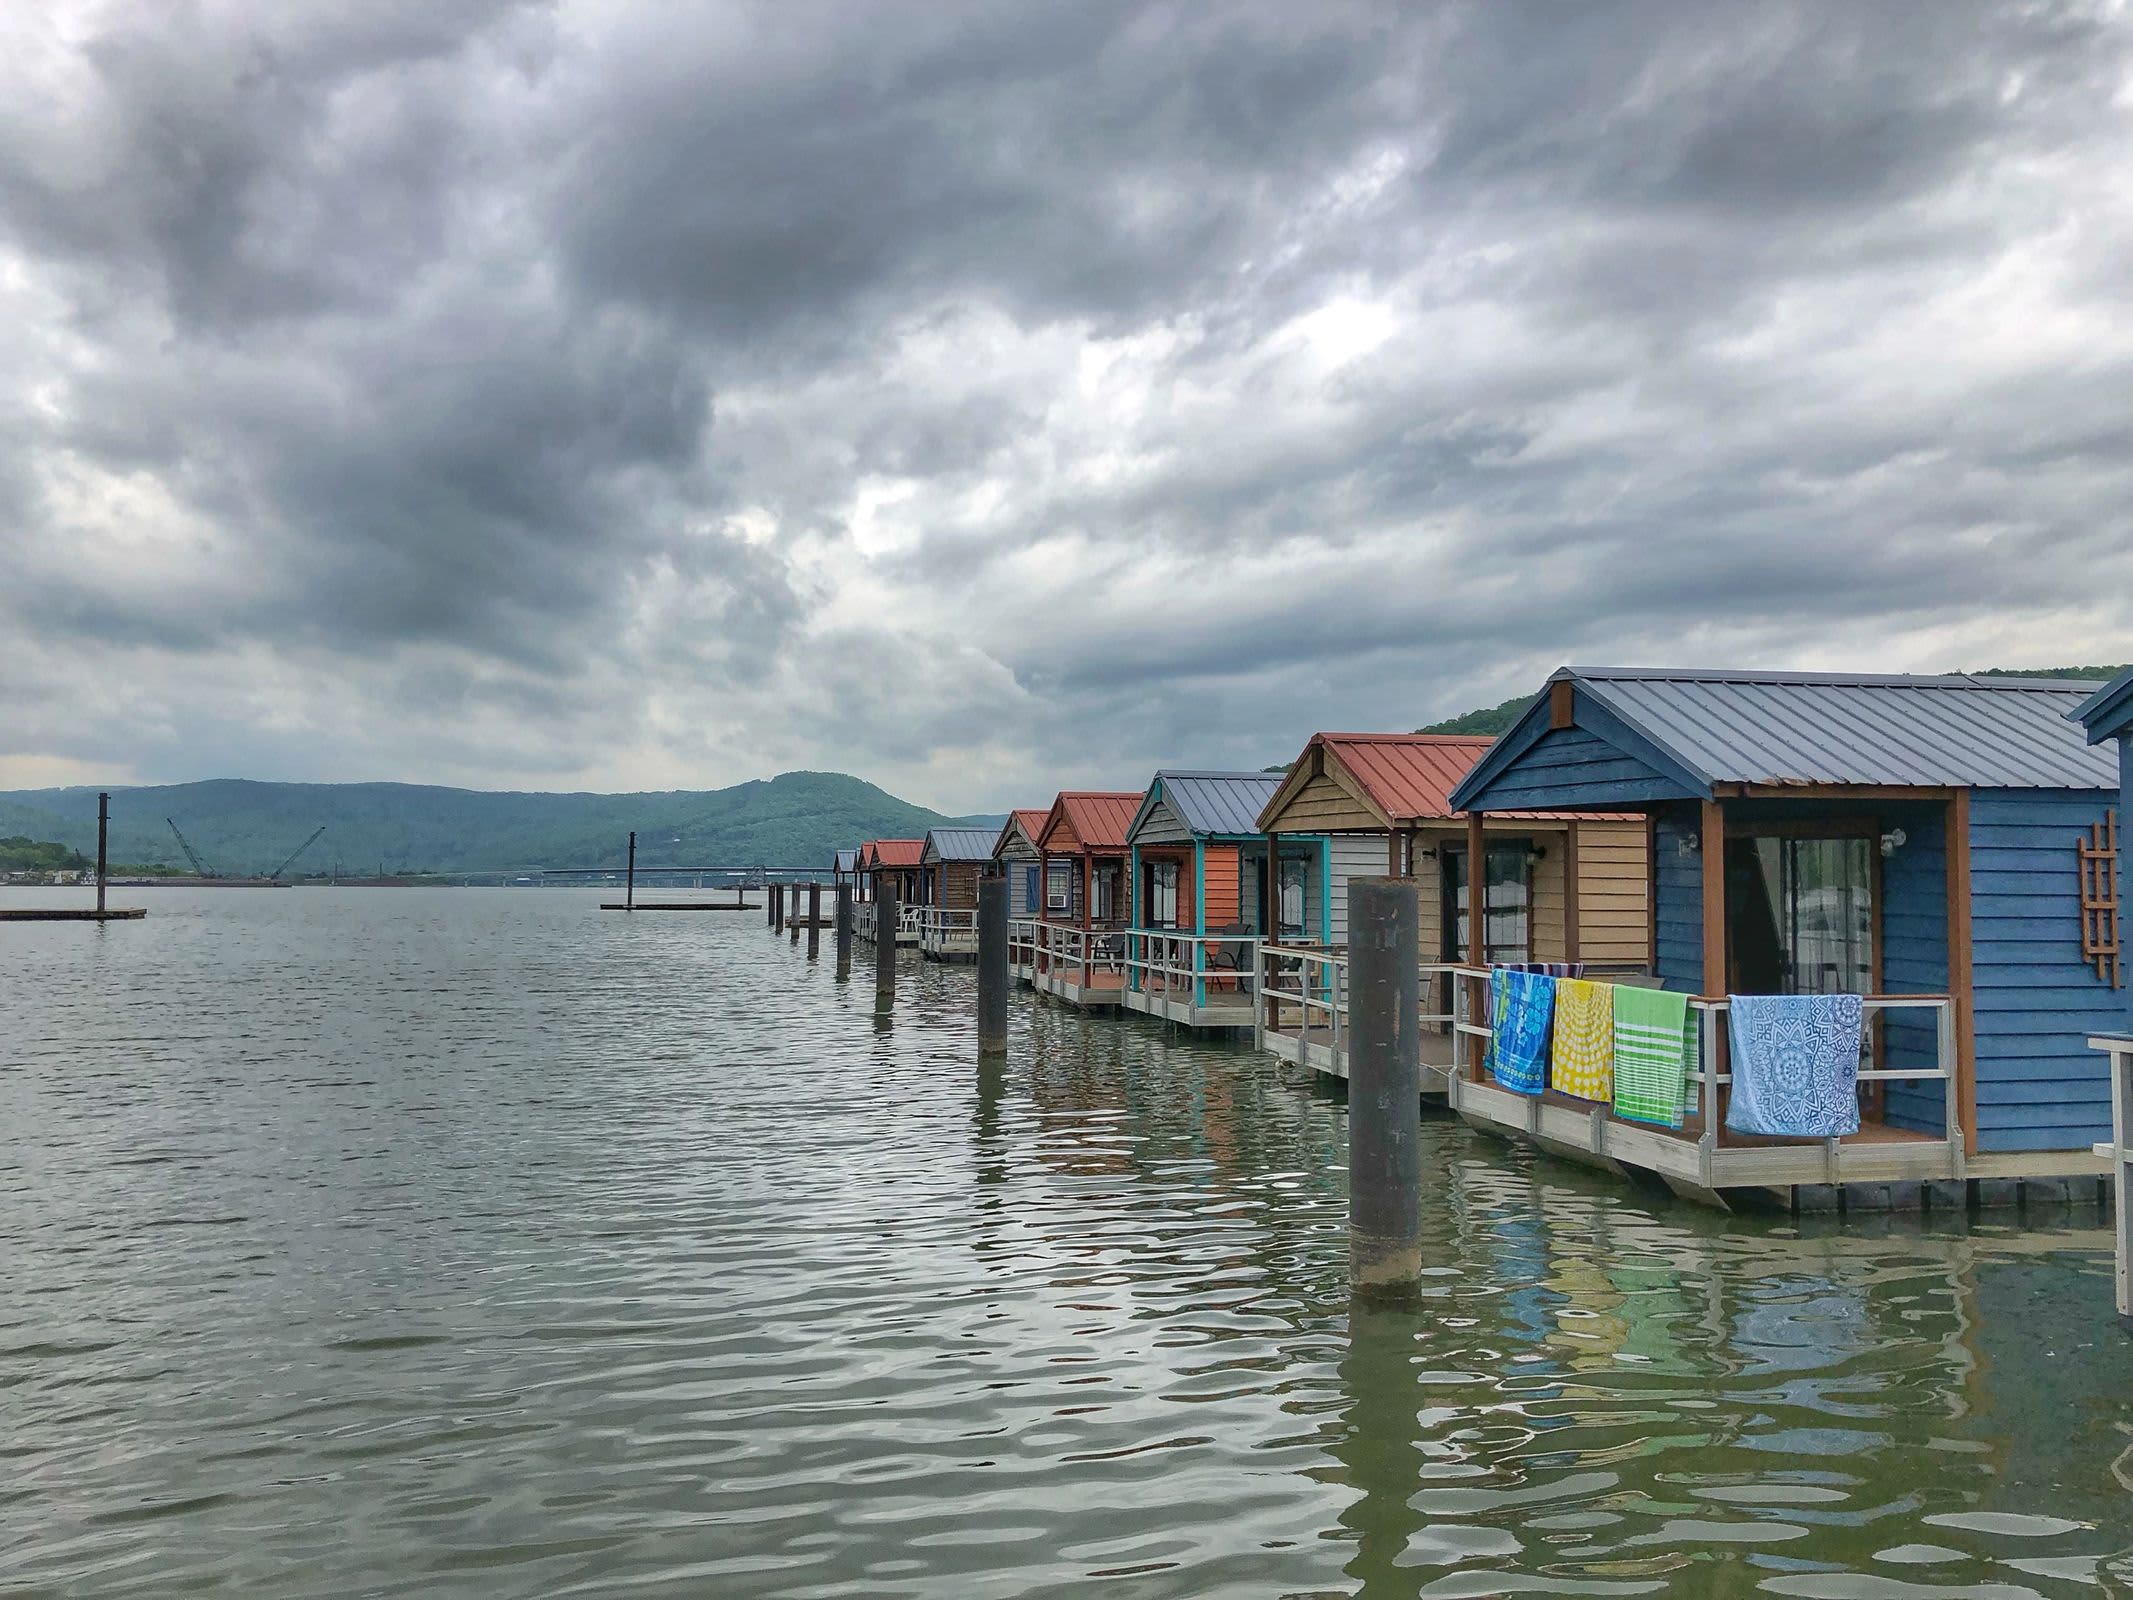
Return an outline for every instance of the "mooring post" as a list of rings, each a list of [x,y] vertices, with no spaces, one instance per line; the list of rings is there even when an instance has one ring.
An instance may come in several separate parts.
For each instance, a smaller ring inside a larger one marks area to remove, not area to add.
[[[106,886],[108,862],[108,844],[109,792],[101,792],[99,796],[99,821],[96,878],[96,911],[100,921],[106,912]]]
[[[897,923],[897,894],[894,882],[885,878],[879,889],[876,904],[877,929],[876,942],[876,1011],[879,1016],[893,1012],[895,998],[897,945],[895,935]]]
[[[818,958],[820,941],[821,887],[818,880],[810,882],[807,900],[807,955],[810,960]]]
[[[835,915],[835,956],[838,974],[842,977],[849,975],[853,934],[852,884],[840,880],[836,886]]]
[[[636,845],[637,836],[635,831],[631,831],[628,836],[625,909],[634,910],[634,884]]]
[[[1386,878],[1353,878],[1348,883],[1351,1018],[1348,1043],[1350,1238],[1353,1288],[1357,1294],[1375,1298],[1400,1298],[1416,1291],[1420,1269],[1420,1123],[1419,950],[1417,890],[1410,881]]]
[[[800,910],[802,899],[799,885],[795,884],[792,888],[789,918],[791,942],[796,948],[799,944],[801,931],[800,924],[801,919]]]
[[[977,1019],[978,1047],[981,1055],[1005,1053],[1008,1041],[1008,1001],[1010,990],[1008,952],[1008,880],[1001,874],[988,874],[979,880],[977,907]]]

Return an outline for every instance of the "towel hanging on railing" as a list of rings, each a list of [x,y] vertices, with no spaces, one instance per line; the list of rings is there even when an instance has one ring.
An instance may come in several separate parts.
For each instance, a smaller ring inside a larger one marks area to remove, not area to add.
[[[1603,1102],[1612,1101],[1614,1078],[1614,985],[1564,977],[1556,981],[1551,1050],[1550,1085],[1559,1092],[1582,1099]]]
[[[1681,1128],[1689,1100],[1691,1067],[1695,1057],[1695,1041],[1686,994],[1631,985],[1619,985],[1614,994],[1614,1070],[1613,1105],[1616,1116],[1671,1128]]]
[[[1556,979],[1498,966],[1491,971],[1491,1039],[1488,1057],[1489,1070],[1500,1086],[1519,1094],[1539,1096],[1546,1081]]]
[[[1859,1126],[1857,1085],[1864,1006],[1860,995],[1734,995],[1728,999],[1732,1086],[1726,1124],[1730,1131],[1752,1135],[1829,1138],[1855,1133]]]

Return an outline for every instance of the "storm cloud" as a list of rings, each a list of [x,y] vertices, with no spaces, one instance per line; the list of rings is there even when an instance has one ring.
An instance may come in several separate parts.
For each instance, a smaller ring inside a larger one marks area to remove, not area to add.
[[[499,787],[707,787],[798,766],[846,769],[950,810],[1041,803],[1063,783],[1139,785],[1156,765],[1265,765],[1321,727],[1402,728],[1523,690],[1562,661],[1920,669],[2127,659],[2133,538],[2133,19],[2120,4],[1826,5],[745,4],[194,0],[12,10],[0,34],[0,782],[385,777]]]

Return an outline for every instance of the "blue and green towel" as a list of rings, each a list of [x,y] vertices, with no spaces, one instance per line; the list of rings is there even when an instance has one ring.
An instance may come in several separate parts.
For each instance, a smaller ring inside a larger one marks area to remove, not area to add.
[[[1499,1085],[1515,1093],[1538,1096],[1546,1085],[1555,995],[1555,978],[1496,966],[1491,973],[1491,1037],[1488,1059],[1489,1070]]]
[[[1680,1128],[1692,1099],[1691,1074],[1696,1056],[1696,1038],[1685,993],[1618,984],[1614,997],[1614,1059],[1613,1110],[1618,1117],[1671,1128]]]

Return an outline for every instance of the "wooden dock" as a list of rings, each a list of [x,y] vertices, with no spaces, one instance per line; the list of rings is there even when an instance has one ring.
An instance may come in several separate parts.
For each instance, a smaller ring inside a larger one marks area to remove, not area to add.
[[[642,911],[712,912],[754,911],[763,909],[760,902],[691,900],[676,901],[602,902],[600,909],[605,910]]]
[[[112,908],[101,910],[92,907],[76,908],[8,908],[0,908],[0,922],[99,922],[143,919],[146,914],[145,908]]]

